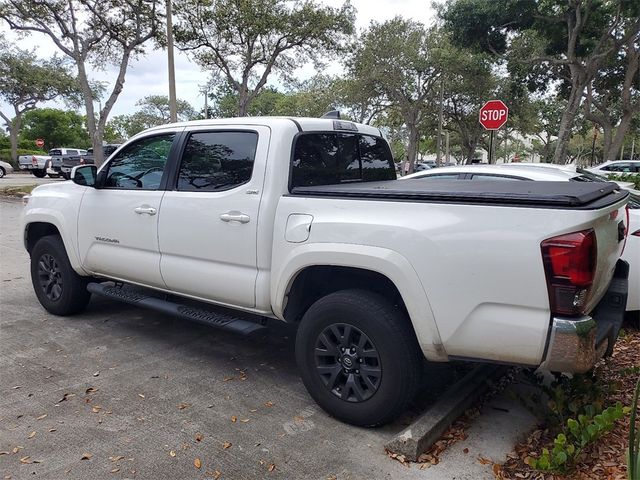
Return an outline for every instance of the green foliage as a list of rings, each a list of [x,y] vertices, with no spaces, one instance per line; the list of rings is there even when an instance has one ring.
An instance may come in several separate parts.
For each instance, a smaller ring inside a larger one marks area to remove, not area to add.
[[[623,417],[630,409],[617,402],[615,406],[609,407],[598,413],[595,405],[586,405],[583,413],[574,418],[567,419],[565,429],[568,433],[560,433],[555,437],[551,451],[545,447],[539,457],[535,458],[529,457],[528,463],[532,468],[543,471],[566,472],[575,462],[586,446],[594,442],[603,435],[613,429],[615,422]]]
[[[549,384],[545,384],[543,378],[532,373],[531,381],[539,391],[526,397],[520,397],[521,401],[536,415],[543,418],[552,432],[558,432],[550,448],[544,448],[536,458],[530,456],[526,462],[533,468],[541,471],[566,472],[572,468],[585,448],[606,433],[612,430],[616,421],[629,413],[629,407],[623,407],[620,402],[605,408],[605,398],[615,389],[613,385],[605,384],[597,378],[592,371],[585,374],[577,374],[570,377],[562,374],[554,374],[553,379]]]
[[[353,32],[354,10],[348,2],[340,8],[322,6],[313,0],[247,0],[243,1],[223,0],[212,2],[200,0],[180,0],[175,3],[175,36],[178,47],[192,52],[197,63],[212,72],[215,85],[228,84],[238,96],[235,115],[246,116],[250,104],[266,85],[271,74],[275,73],[287,81],[292,79],[291,74],[298,67],[310,61],[320,65],[320,60],[343,49],[346,41]]]
[[[640,430],[637,425],[636,420],[640,390],[640,378],[639,378],[636,386],[631,408],[628,456],[628,476],[629,480],[636,480],[640,479]]]
[[[85,127],[85,119],[74,111],[67,111],[51,108],[43,108],[27,112],[24,116],[23,123],[22,138],[27,140],[34,141],[39,138],[45,139],[45,150],[57,147],[67,147],[86,148],[91,145],[90,139]]]
[[[614,181],[629,182],[633,183],[636,190],[640,190],[640,175],[632,173],[622,173],[618,174],[606,174],[607,178]]]

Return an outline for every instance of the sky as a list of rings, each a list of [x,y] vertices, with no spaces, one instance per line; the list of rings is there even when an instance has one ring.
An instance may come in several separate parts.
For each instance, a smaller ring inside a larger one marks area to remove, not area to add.
[[[109,118],[122,114],[131,114],[137,110],[136,102],[145,96],[153,94],[168,95],[168,80],[166,51],[152,50],[145,56],[130,63],[126,76],[124,88],[110,114]],[[380,22],[399,16],[421,22],[428,25],[434,22],[435,13],[430,0],[350,0],[357,11],[356,26],[358,32],[367,27],[372,20]],[[177,97],[187,101],[198,110],[202,110],[204,101],[201,86],[205,84],[209,76],[207,72],[203,72],[197,64],[189,59],[188,55],[176,49],[175,61]],[[53,42],[44,35],[35,33],[25,38],[18,39],[4,23],[0,26],[0,32],[8,41],[16,41],[21,49],[33,49],[39,58],[47,58],[58,52]],[[117,75],[116,68],[108,65],[104,71],[90,71],[91,78],[97,80],[106,80]],[[312,65],[307,65],[296,71],[296,76],[301,79],[309,78],[316,73]],[[323,73],[338,74],[342,71],[337,62],[331,62]],[[343,0],[317,0],[322,4],[338,7],[343,4]],[[61,108],[68,108],[61,102],[51,102],[40,105]],[[0,101],[0,110],[12,114],[13,110]],[[269,84],[278,85],[276,77],[270,77]]]

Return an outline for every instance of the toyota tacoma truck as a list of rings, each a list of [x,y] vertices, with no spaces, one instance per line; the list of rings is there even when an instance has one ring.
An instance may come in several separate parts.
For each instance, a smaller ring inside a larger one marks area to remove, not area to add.
[[[614,183],[443,181],[397,181],[390,147],[377,128],[337,119],[255,117],[196,121],[151,128],[122,145],[98,170],[94,165],[75,166],[71,182],[38,186],[26,200],[22,221],[25,246],[30,255],[33,289],[43,308],[55,315],[70,315],[82,311],[94,294],[247,335],[262,331],[270,318],[297,325],[295,355],[303,383],[317,403],[334,416],[352,424],[371,426],[386,423],[403,411],[421,385],[424,361],[472,360],[513,364],[564,372],[585,372],[613,349],[626,305],[628,265],[619,259],[627,239],[627,194]]]

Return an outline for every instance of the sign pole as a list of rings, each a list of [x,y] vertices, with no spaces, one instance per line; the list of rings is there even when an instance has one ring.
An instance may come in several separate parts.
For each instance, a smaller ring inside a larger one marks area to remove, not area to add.
[[[490,134],[489,153],[489,157],[488,162],[489,164],[493,164],[493,160],[494,140],[494,134],[495,130],[490,130]]]

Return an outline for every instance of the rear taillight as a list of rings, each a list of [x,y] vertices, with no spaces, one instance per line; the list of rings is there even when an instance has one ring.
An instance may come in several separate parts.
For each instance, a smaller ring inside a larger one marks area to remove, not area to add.
[[[37,166],[38,164],[37,158],[34,156],[32,156],[32,164],[33,166]]]
[[[80,158],[79,164],[83,165],[84,163],[85,165],[85,161],[84,158]]]
[[[591,288],[596,270],[597,252],[596,237],[593,229],[562,235],[545,240],[541,243],[541,247],[548,287],[551,309],[554,314],[569,315],[578,315],[583,313],[589,299]]]

